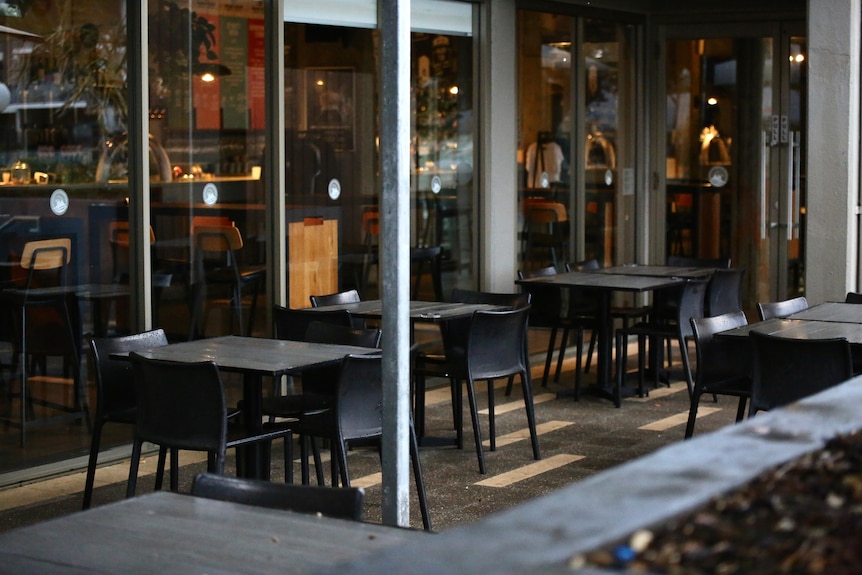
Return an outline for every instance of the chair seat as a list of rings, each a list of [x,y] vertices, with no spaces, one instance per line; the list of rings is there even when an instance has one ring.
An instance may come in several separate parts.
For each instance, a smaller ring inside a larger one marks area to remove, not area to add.
[[[319,413],[327,410],[333,405],[333,399],[329,396],[323,394],[313,393],[304,393],[295,395],[288,395],[266,398],[262,402],[262,412],[264,416],[281,417],[297,417],[301,415],[309,415]]]

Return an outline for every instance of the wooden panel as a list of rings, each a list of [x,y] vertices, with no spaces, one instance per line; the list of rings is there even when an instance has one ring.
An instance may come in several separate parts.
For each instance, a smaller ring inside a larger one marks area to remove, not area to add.
[[[308,217],[301,221],[288,224],[288,236],[289,266],[288,270],[289,296],[289,307],[294,308],[310,307],[310,295],[320,295],[338,292],[338,220]]]

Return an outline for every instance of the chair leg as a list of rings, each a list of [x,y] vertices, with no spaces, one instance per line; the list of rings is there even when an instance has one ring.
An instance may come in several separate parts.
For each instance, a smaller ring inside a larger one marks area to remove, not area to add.
[[[155,481],[155,490],[161,490],[163,484],[164,472],[166,464],[167,450],[168,448],[164,446],[160,446],[159,454],[158,456],[157,471]]]
[[[343,487],[351,487],[349,475],[347,457],[347,447],[344,441],[340,438],[332,438],[332,451],[333,449],[332,465],[337,466],[340,473],[341,483]],[[335,473],[333,476],[333,487],[337,487],[337,481]]]
[[[576,351],[577,355],[574,388],[574,401],[579,401],[580,388],[582,375],[581,374],[583,343],[583,328],[579,328],[579,330]]]
[[[690,361],[689,361],[687,345],[684,339],[680,339],[678,343],[682,360],[684,374],[690,398],[693,395],[694,391],[693,379],[691,371]]]
[[[284,439],[283,453],[284,475],[284,482],[288,484],[293,484],[293,444],[292,434],[288,434]]]
[[[627,334],[621,330],[616,333],[616,340],[615,344],[616,350],[616,383],[614,387],[614,403],[617,408],[621,407],[621,391],[626,372],[627,354]]]
[[[556,342],[557,328],[555,325],[551,330],[544,369],[541,387],[547,387],[549,374]],[[560,353],[560,357],[562,359],[563,349],[561,346]],[[506,395],[509,395],[510,391],[509,389]],[[565,336],[563,339],[563,343],[565,343]]]
[[[554,379],[555,383],[559,381],[568,341],[569,329],[567,326],[563,331],[557,361]],[[578,333],[582,333],[581,328],[578,328]]]
[[[696,421],[700,397],[701,393],[696,393],[691,395],[690,405],[690,409],[684,437],[686,439],[692,438]]]
[[[126,498],[132,498],[135,494],[136,484],[142,445],[142,441],[135,439],[133,443],[133,447],[131,457],[129,473],[129,477],[127,483]]]
[[[174,492],[178,492],[178,476],[179,472],[178,449],[174,448],[170,448],[170,490]],[[220,472],[216,469],[214,469],[215,472]],[[208,455],[209,458],[212,455]]]
[[[417,422],[417,437],[424,437],[425,431],[425,414],[426,384],[424,376],[418,370],[414,377],[414,391],[413,395],[414,405],[414,417]]]
[[[739,422],[743,420],[745,416],[747,400],[747,397],[741,396],[739,399],[737,413],[735,422]]]
[[[94,483],[95,473],[97,464],[102,428],[104,424],[102,420],[98,420],[95,424],[92,437],[84,492],[83,504],[82,509],[86,510],[90,508]]]
[[[423,523],[423,528],[429,532],[432,528],[431,521],[424,482],[419,455],[418,442],[414,427],[411,420],[409,429],[410,437],[410,454],[417,491],[418,500]]]
[[[537,460],[541,459],[538,442],[535,417],[532,388],[531,384],[529,371],[525,371],[521,373],[521,382],[529,428],[534,459]]]
[[[591,365],[591,361],[594,353],[597,342],[597,332],[594,328],[592,331],[591,329],[591,334],[586,363],[584,369],[584,373],[589,373]]]
[[[488,396],[488,407],[489,429],[490,451],[496,451],[496,438],[495,415],[495,405],[494,382],[493,380],[487,380]],[[509,377],[509,381],[512,381],[513,377]]]
[[[479,466],[479,470],[480,474],[486,474],[486,469],[482,444],[481,434],[481,430],[476,402],[474,386],[472,379],[467,378],[467,389],[474,435],[474,439]]]

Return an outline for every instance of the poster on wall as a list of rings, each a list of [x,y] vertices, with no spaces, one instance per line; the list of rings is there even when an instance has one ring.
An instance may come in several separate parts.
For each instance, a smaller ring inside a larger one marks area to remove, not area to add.
[[[232,74],[221,79],[221,103],[224,129],[246,129],[248,125],[248,101],[246,72],[248,59],[248,21],[245,17],[223,16],[220,18],[221,38],[221,62],[232,70]]]

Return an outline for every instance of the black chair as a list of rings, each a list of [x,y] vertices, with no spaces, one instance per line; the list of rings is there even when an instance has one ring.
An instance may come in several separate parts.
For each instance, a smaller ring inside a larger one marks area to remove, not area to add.
[[[690,318],[703,318],[703,305],[707,284],[707,280],[687,280],[683,285],[681,290],[672,290],[679,293],[679,298],[674,306],[677,311],[675,318],[652,318],[647,322],[640,322],[627,329],[619,329],[616,333],[617,380],[615,392],[615,406],[621,407],[621,391],[627,363],[627,341],[629,336],[638,336],[638,394],[643,397],[647,395],[644,383],[645,377],[645,355],[646,339],[650,339],[651,368],[653,372],[654,386],[658,385],[662,342],[666,340],[675,340],[678,344],[679,350],[682,357],[683,369],[689,392],[693,395],[693,384],[688,354],[687,340],[692,337]]]
[[[758,302],[757,305],[758,314],[761,321],[777,317],[785,317],[806,309],[809,307],[807,299],[803,296],[799,296],[791,299],[773,302]]]
[[[135,491],[142,445],[145,441],[164,447],[179,450],[205,451],[208,455],[207,472],[223,473],[227,449],[263,444],[267,446],[275,439],[284,439],[286,445],[293,439],[288,425],[275,426],[256,434],[236,434],[228,437],[228,420],[223,385],[218,368],[214,362],[185,363],[148,359],[133,352],[129,355],[133,370],[137,409],[132,455],[126,497],[132,497]],[[170,483],[171,490],[178,490],[178,471],[172,461]]]
[[[136,403],[130,363],[111,358],[112,354],[124,353],[142,349],[167,345],[168,341],[163,329],[157,329],[147,332],[123,336],[104,338],[94,338],[89,341],[91,365],[96,387],[96,409],[84,492],[83,509],[88,509],[91,504],[95,475],[103,427],[107,422],[134,425],[136,416]],[[160,450],[156,489],[161,488],[165,457],[165,449]]]
[[[525,265],[532,261],[539,262],[540,267],[547,262],[556,267],[559,263],[559,259],[566,254],[568,247],[569,223],[564,204],[557,202],[529,200],[525,200],[524,215],[524,223],[522,233],[522,251],[521,258]]]
[[[504,378],[512,379],[516,374],[520,377],[534,459],[541,459],[536,433],[529,360],[527,356],[526,339],[530,304],[507,311],[478,311],[473,314],[466,331],[466,344],[457,346],[443,339],[446,352],[446,373],[460,390],[460,380],[466,383],[480,474],[486,474],[486,469],[474,382],[483,380],[487,381],[490,450],[496,450],[496,439],[494,393],[494,380]],[[457,407],[456,411],[459,440],[462,436],[460,416],[460,392],[456,396]]]
[[[686,440],[693,435],[700,399],[705,394],[736,396],[738,399],[736,422],[743,420],[748,399],[751,395],[751,356],[749,343],[741,338],[725,338],[715,337],[716,333],[743,326],[748,323],[743,312],[738,311],[711,317],[690,319],[696,350],[696,367],[693,392],[690,399],[690,409],[685,434]]]
[[[347,457],[348,444],[358,441],[365,442],[382,439],[382,403],[383,399],[382,360],[379,354],[360,355],[351,355],[344,358],[338,368],[338,376],[335,382],[334,405],[329,409],[302,417],[293,426],[294,430],[301,438],[312,437],[326,438],[330,441],[332,456],[331,462],[333,487],[340,481],[342,486],[351,487]],[[411,421],[409,427],[410,454],[424,528],[430,530],[431,526],[415,431]],[[305,441],[301,441],[303,468],[308,466],[308,456]],[[312,372],[306,374],[306,378],[314,376]],[[302,476],[308,477],[307,469]],[[332,381],[327,378],[324,383]]]
[[[360,293],[355,289],[351,289],[345,291],[322,295],[310,295],[310,302],[312,307],[318,307],[361,302]],[[361,329],[365,327],[365,321],[361,318],[352,317],[351,322],[354,328]]]
[[[202,473],[195,476],[191,489],[191,495],[206,498],[274,509],[294,511],[302,513],[319,514],[330,517],[361,521],[363,516],[364,488],[332,488],[304,485],[287,485],[260,480],[230,477],[208,473]]]
[[[413,354],[413,385],[414,417],[419,438],[424,437],[425,425],[425,403],[426,377],[440,377],[449,379],[452,398],[453,422],[457,435],[457,446],[463,448],[463,438],[461,421],[461,388],[459,382],[449,375],[449,365],[447,360],[448,350],[464,350],[471,317],[450,319],[439,324],[443,346],[442,354],[435,350],[430,351],[417,347]],[[496,305],[502,308],[519,308],[530,304],[530,293],[512,293],[488,292],[457,288],[452,291],[451,302]],[[507,387],[507,395],[511,392]]]
[[[845,303],[862,304],[862,293],[858,292],[847,292],[845,299]]]
[[[844,338],[818,339],[793,339],[752,331],[749,335],[752,348],[752,392],[749,413],[749,417],[760,411],[781,407],[821,391],[850,379],[853,375],[852,357],[849,343]]]
[[[239,259],[240,251],[243,247],[243,240],[239,229],[233,225],[198,225],[193,228],[195,273],[193,288],[192,318],[190,324],[189,339],[193,339],[205,333],[207,310],[211,305],[222,303],[228,305],[231,310],[232,319],[236,321],[238,334],[251,335],[254,323],[257,300],[265,279],[266,269],[265,265],[242,265]],[[246,287],[252,290],[247,329],[244,328],[243,311],[243,300]]]
[[[529,321],[529,328],[549,329],[550,331],[542,382],[543,387],[547,386],[550,369],[556,345],[558,331],[562,329],[564,334],[570,329],[575,329],[578,355],[577,360],[576,377],[580,376],[583,341],[584,325],[580,323],[575,324],[563,315],[563,303],[562,292],[558,287],[541,284],[521,284],[522,292],[530,294],[531,309]],[[558,271],[552,266],[527,271],[518,270],[518,278],[522,280],[530,278],[554,276]],[[559,358],[555,375],[555,382],[559,378],[566,339],[564,335],[559,352]]]
[[[352,327],[351,314],[346,310],[319,311],[308,308],[298,309],[292,309],[281,306],[273,305],[272,310],[273,324],[275,337],[283,340],[304,341],[310,322],[324,322],[347,327]]]
[[[274,395],[263,399],[261,406],[262,414],[272,422],[277,418],[298,419],[329,409],[333,406],[340,366],[327,366],[306,371],[302,377],[302,392],[283,395]],[[372,348],[379,348],[382,332],[378,329],[355,329],[348,325],[329,323],[322,321],[309,322],[303,341],[311,343],[323,343]],[[292,451],[287,443],[284,454],[285,474],[285,482],[292,483]],[[323,484],[322,468],[319,454],[316,445],[312,444],[318,483]],[[304,484],[308,482],[308,466],[302,466]]]
[[[742,296],[742,284],[745,273],[745,268],[717,268],[709,279],[705,299],[704,312],[706,317],[712,317],[734,312],[743,311]]]

